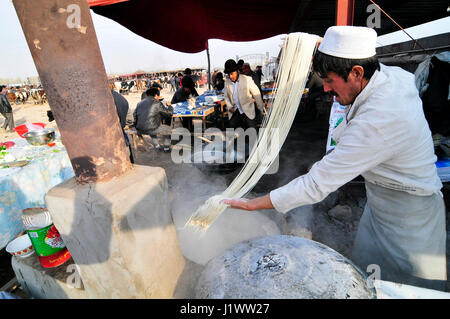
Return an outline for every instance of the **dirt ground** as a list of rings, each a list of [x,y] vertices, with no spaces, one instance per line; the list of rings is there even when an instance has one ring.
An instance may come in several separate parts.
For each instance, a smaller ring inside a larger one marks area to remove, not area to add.
[[[324,201],[313,206],[314,212],[310,226],[313,240],[323,243],[347,257],[350,257],[353,242],[365,202],[365,191],[364,186],[359,180],[355,180],[329,196]],[[263,176],[253,191],[253,195],[262,194],[285,184],[295,177],[307,172],[311,165],[324,155],[328,126],[328,115],[305,117],[297,113],[297,117],[286,141],[280,153],[279,162],[279,169],[276,174]],[[135,164],[165,167],[170,187],[175,187],[180,177],[184,174],[185,170],[194,169],[171,164],[170,155],[152,150],[146,149],[141,145],[138,149],[138,157]],[[41,105],[37,104],[28,103],[21,105],[12,105],[13,109],[15,126],[30,122],[40,122],[45,123],[47,127],[57,128],[55,121],[48,122],[47,111],[51,109],[47,103]],[[13,278],[14,274],[11,268],[11,256],[3,249],[0,253],[0,287]],[[344,221],[331,217],[327,211],[338,204],[350,206],[351,210],[351,218]],[[129,101],[129,108],[128,119],[132,120],[132,113],[140,100],[141,92],[133,92],[123,96]],[[450,228],[450,223],[448,211],[450,192],[447,184],[443,190],[447,208],[447,232]],[[0,134],[0,142],[6,141],[18,138],[17,132],[2,132]],[[161,91],[165,101],[170,100],[173,94],[168,87]],[[230,183],[239,171],[236,171],[219,177]],[[449,269],[450,243],[447,237],[447,273]],[[207,88],[200,88],[196,90],[201,94]],[[447,291],[450,291],[450,284],[447,280]],[[0,117],[0,126],[4,119]]]

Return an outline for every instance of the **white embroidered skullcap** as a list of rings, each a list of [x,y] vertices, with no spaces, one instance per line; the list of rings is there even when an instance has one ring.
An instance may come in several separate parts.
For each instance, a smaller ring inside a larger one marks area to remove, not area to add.
[[[318,49],[321,52],[332,56],[350,59],[362,59],[371,57],[376,55],[376,44],[377,34],[375,30],[366,27],[346,26],[333,26],[328,28]]]

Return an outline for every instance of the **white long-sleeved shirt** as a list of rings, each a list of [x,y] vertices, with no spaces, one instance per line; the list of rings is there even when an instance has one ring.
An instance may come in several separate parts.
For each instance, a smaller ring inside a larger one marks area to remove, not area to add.
[[[276,210],[284,213],[296,207],[321,201],[329,194],[359,175],[363,176],[366,181],[391,189],[404,191],[414,195],[425,196],[438,193],[442,186],[435,165],[436,159],[431,133],[423,112],[422,105],[414,80],[414,75],[399,68],[382,65],[380,71],[376,71],[365,88],[359,94],[352,105],[346,107],[346,124],[340,132],[333,132],[337,145],[335,149],[315,164],[307,174],[300,176],[284,186],[270,192],[270,198]]]

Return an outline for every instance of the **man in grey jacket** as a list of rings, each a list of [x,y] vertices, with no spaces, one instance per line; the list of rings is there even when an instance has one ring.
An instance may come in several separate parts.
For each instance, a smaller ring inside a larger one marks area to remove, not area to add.
[[[170,147],[171,139],[170,140],[171,130],[170,126],[162,124],[162,118],[171,118],[173,113],[173,108],[169,105],[167,108],[159,101],[160,97],[160,93],[157,87],[151,87],[146,92],[147,97],[138,103],[136,108],[133,114],[135,126],[138,134],[143,135],[145,134],[150,135],[158,135],[158,144],[154,145],[157,149],[161,149],[160,144],[164,145],[164,151],[166,152],[170,151]]]
[[[14,128],[14,124],[13,113],[12,108],[6,96],[6,86],[0,86],[0,112],[5,118],[4,124],[2,128],[2,129],[6,130],[8,126],[10,130],[12,132]]]
[[[234,128],[241,127],[245,129],[250,128],[256,128],[257,124],[255,103],[259,111],[263,111],[264,105],[260,91],[254,82],[251,77],[239,73],[239,66],[234,60],[230,59],[225,62],[225,68],[224,73],[228,74],[225,80],[225,101],[227,106],[229,121],[229,127]]]

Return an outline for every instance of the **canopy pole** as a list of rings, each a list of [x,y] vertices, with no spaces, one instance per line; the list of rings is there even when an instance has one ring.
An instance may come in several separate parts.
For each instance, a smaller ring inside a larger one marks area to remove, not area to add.
[[[68,154],[75,174],[76,180],[79,184],[105,182],[130,170],[131,164],[112,95],[87,1],[83,0],[62,1],[58,0],[12,0],[42,84]]]
[[[336,0],[336,25],[341,26],[349,26],[353,25],[354,12],[354,8],[355,0]]]
[[[206,40],[206,48],[208,64],[208,89],[210,92],[211,88],[211,82],[210,65],[210,58],[209,49],[208,40]]]

